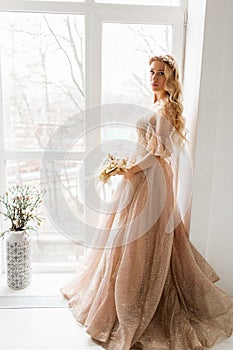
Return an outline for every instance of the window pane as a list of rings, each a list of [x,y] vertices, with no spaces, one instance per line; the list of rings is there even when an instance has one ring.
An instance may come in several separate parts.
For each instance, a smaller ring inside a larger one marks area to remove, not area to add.
[[[179,6],[180,4],[180,0],[96,0],[96,2],[101,3],[108,3],[121,4],[140,5],[146,5],[165,6]]]
[[[64,2],[64,0],[38,0],[39,1],[47,1],[45,2],[49,1],[52,2],[50,1],[60,2],[58,1]],[[69,0],[69,2],[83,2],[86,0]],[[37,1],[37,0],[33,0],[36,1]]]
[[[39,229],[38,234],[32,233],[33,243],[33,262],[35,263],[41,262],[46,263],[50,262],[57,263],[63,263],[76,261],[79,256],[83,254],[83,249],[80,245],[75,244],[57,231],[53,221],[52,223],[46,214],[46,210],[41,209],[42,216],[44,219],[42,225]],[[80,217],[84,217],[84,208],[80,193],[79,194],[78,173],[82,163],[78,162],[65,161],[65,162],[58,164],[62,172],[58,175],[54,167],[53,180],[50,179],[53,177],[45,175],[41,182],[47,188],[52,187],[56,189],[61,186],[62,190],[66,203],[73,212]],[[15,184],[32,185],[38,186],[40,181],[40,161],[7,161],[7,172],[8,186],[11,186]],[[54,190],[48,192],[50,205],[53,207],[54,213],[57,203],[62,200],[59,197],[59,191]],[[59,215],[57,217],[53,217],[54,222],[59,222]],[[51,162],[51,168],[59,163],[60,162]]]
[[[0,13],[0,31],[1,65],[3,93],[3,103],[5,123],[5,132],[6,136],[5,145],[7,149],[40,149],[46,146],[52,133],[65,121],[84,108],[84,17],[79,15],[42,14],[24,13]],[[60,139],[60,143],[56,148],[66,148],[69,141],[69,136],[65,127],[64,134]],[[82,150],[84,146],[83,140],[76,144],[77,150]]]
[[[150,57],[159,54],[170,53],[172,50],[172,25],[152,25],[130,24],[125,24],[105,23],[103,26],[103,54],[102,69],[102,102],[106,103],[115,102],[138,104],[149,107],[152,103],[152,95],[149,82],[149,66],[148,62]]]
[[[124,140],[136,140],[137,138],[136,130],[135,128],[121,125],[122,126],[102,126],[101,129],[101,141],[104,142],[110,141],[113,140],[119,140],[119,137]],[[119,143],[119,149],[121,149],[121,145]]]

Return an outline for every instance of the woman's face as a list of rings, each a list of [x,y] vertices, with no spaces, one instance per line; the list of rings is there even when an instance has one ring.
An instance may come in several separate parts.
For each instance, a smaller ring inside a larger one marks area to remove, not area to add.
[[[166,79],[164,74],[165,64],[162,62],[158,60],[156,60],[152,62],[150,66],[150,81],[153,93],[154,92],[163,92],[164,90],[165,83]]]

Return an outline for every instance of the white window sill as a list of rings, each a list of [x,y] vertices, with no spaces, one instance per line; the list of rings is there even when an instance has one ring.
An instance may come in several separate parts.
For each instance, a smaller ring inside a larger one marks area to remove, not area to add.
[[[60,289],[63,285],[70,281],[74,274],[74,273],[68,272],[58,273],[52,272],[50,273],[32,273],[32,279],[31,284],[27,287],[21,290],[13,290],[7,286],[6,274],[0,275],[0,297],[5,296],[13,296],[17,297],[22,296],[61,296]]]

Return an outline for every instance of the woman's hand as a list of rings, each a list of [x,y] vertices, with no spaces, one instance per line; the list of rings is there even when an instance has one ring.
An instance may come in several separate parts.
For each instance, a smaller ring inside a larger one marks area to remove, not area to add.
[[[121,171],[117,172],[117,175],[124,175],[122,176],[127,175],[125,174],[129,171],[127,170],[119,170]]]
[[[134,175],[135,174],[131,169],[133,168],[126,170],[120,170],[118,173],[118,175],[123,175],[125,180],[131,180],[131,179]]]
[[[121,170],[116,174],[121,175],[123,175],[125,179],[130,180],[135,174],[136,173],[142,170],[136,165],[133,165],[131,168],[123,170]]]

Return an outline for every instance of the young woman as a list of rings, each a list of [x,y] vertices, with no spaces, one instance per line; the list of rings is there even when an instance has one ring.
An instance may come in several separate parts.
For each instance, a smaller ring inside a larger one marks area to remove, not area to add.
[[[103,241],[103,249],[94,249],[86,260],[86,267],[82,272],[78,270],[72,281],[62,288],[63,295],[68,299],[74,315],[79,322],[86,326],[86,330],[94,340],[108,350],[149,349],[164,349],[175,350],[202,349],[212,346],[217,339],[231,335],[233,328],[233,300],[213,284],[219,279],[215,272],[189,241],[188,235],[180,215],[177,203],[175,184],[177,176],[173,161],[173,154],[176,149],[181,151],[186,140],[185,133],[185,122],[182,116],[181,90],[177,65],[173,57],[169,55],[151,57],[150,62],[150,72],[151,86],[154,97],[153,113],[137,121],[138,141],[134,158],[135,162],[129,170],[119,172],[122,177],[120,188],[121,194],[116,205],[116,210],[110,214],[106,222],[106,234]]]

